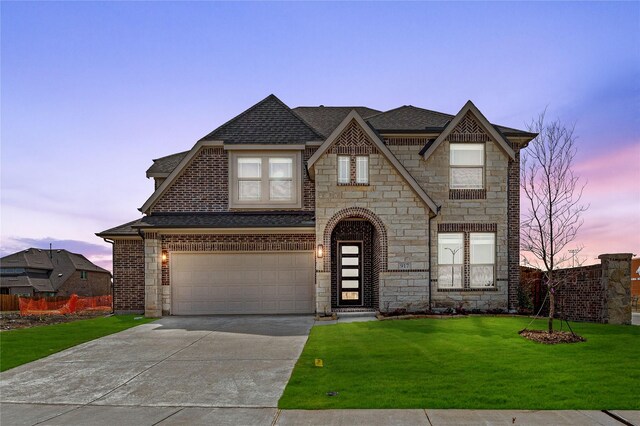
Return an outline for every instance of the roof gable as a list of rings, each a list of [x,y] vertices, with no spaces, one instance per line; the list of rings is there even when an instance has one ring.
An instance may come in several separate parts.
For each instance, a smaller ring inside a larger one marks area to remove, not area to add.
[[[452,136],[458,141],[472,142],[481,140],[485,141],[488,139],[494,140],[511,159],[515,159],[515,153],[509,144],[505,139],[477,108],[473,103],[469,100],[458,113],[447,125],[440,135],[432,143],[430,142],[421,152],[425,161],[435,151],[442,142]]]
[[[345,131],[354,132],[353,124],[356,123],[364,135],[393,166],[409,185],[416,194],[429,208],[435,215],[439,209],[433,201],[420,186],[382,141],[369,125],[367,125],[357,111],[353,110],[343,119],[341,124],[337,127],[307,162],[309,172],[313,177],[315,173],[314,165],[318,160],[322,156],[328,151],[330,147],[340,139]]]
[[[285,104],[272,94],[216,129],[201,139],[203,141],[221,140],[230,144],[296,144],[325,139],[306,123]]]

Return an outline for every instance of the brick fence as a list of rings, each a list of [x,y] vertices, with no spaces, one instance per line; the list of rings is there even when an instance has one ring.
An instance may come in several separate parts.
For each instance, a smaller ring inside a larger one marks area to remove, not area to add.
[[[599,256],[601,264],[574,268],[561,269],[554,271],[554,280],[562,281],[556,294],[556,308],[558,316],[569,320],[616,324],[631,324],[631,294],[630,290],[631,254],[622,253],[620,254],[604,254]],[[542,272],[531,268],[523,268],[520,281],[521,289],[529,297],[536,312],[540,309],[546,289],[543,284]],[[542,311],[548,313],[548,300]]]

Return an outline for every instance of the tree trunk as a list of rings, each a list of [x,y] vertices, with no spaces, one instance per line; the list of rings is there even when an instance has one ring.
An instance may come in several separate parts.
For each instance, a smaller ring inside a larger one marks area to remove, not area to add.
[[[553,334],[553,321],[555,313],[555,295],[553,289],[549,289],[549,311],[548,330],[549,334]]]

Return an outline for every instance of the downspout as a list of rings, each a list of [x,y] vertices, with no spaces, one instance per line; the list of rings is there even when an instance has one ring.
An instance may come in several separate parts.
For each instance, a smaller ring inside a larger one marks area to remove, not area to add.
[[[429,310],[431,313],[432,305],[432,255],[431,257],[432,251],[432,220],[436,218],[439,213],[441,209],[441,206],[437,206],[436,215],[429,218],[428,248],[429,267],[428,274],[428,302]]]
[[[112,277],[111,282],[111,288],[112,302],[112,306],[111,315],[115,315],[114,294],[115,286],[113,278]],[[104,241],[111,244],[112,246],[112,258],[113,260],[114,242],[114,241],[106,238],[103,238]],[[112,267],[113,269],[113,265],[112,263]],[[113,277],[113,273],[112,276]]]

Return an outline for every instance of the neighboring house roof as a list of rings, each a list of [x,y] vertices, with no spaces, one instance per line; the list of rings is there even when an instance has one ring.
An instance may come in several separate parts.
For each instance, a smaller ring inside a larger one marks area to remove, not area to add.
[[[180,162],[187,154],[189,151],[182,152],[170,155],[153,160],[153,164],[146,172],[147,177],[162,177],[167,175],[171,173]]]
[[[78,270],[111,274],[110,272],[94,264],[80,254],[73,253],[63,249],[53,250],[31,248],[0,258],[0,267],[5,268],[20,268],[40,270],[44,273],[48,274],[48,278],[40,277],[16,276],[0,276],[0,287],[18,287],[31,286],[40,291],[55,291],[59,288]]]
[[[377,114],[381,113],[381,111],[366,107],[358,106],[335,107],[333,106],[326,107],[321,105],[317,107],[304,106],[293,108],[293,111],[306,121],[310,125],[326,139],[352,110],[356,110],[360,116],[366,119]]]
[[[97,236],[105,238],[111,237],[138,236],[138,229],[164,229],[187,228],[195,229],[256,228],[292,228],[315,227],[315,212],[294,211],[292,212],[231,212],[209,213],[176,213],[154,214],[96,234]]]
[[[324,137],[305,122],[273,94],[263,100],[221,126],[201,139],[205,141],[221,140],[229,144],[297,144],[324,139]]]
[[[415,179],[397,159],[384,143],[379,136],[363,119],[356,110],[352,110],[343,120],[341,124],[337,127],[327,139],[310,158],[307,163],[310,173],[314,173],[314,164],[327,150],[335,141],[352,120],[355,120],[358,124],[369,137],[376,147],[401,175],[420,199],[425,203],[434,214],[437,214],[439,208],[431,198],[426,193],[423,188],[419,185]]]

